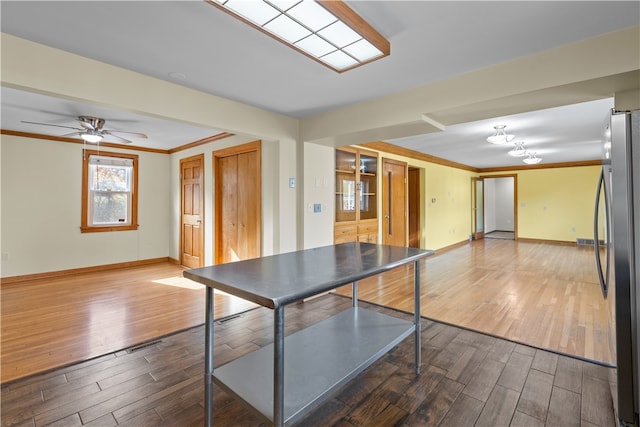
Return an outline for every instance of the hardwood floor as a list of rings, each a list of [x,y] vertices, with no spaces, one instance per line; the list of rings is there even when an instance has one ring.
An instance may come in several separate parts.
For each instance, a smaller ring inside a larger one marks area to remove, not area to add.
[[[182,277],[183,268],[169,263],[161,263],[143,266],[69,276],[3,285],[0,289],[1,303],[2,334],[0,339],[1,351],[1,383],[106,354],[204,323],[204,287]],[[216,291],[214,308],[217,319],[255,307],[252,303]]]
[[[497,239],[487,239],[474,242],[428,259],[421,266],[422,289],[421,314],[428,318],[486,333],[537,347],[609,364],[616,363],[608,345],[609,335],[606,306],[599,287],[591,248],[543,243],[534,243]],[[409,312],[413,312],[413,286],[411,280],[412,266],[405,266],[382,275],[359,282],[359,297],[363,300]],[[351,295],[351,286],[337,290],[342,295]]]
[[[406,339],[344,387],[306,418],[299,422],[299,426],[442,426],[586,426],[615,427],[608,383],[609,368],[428,320],[422,320],[422,363],[420,376],[414,373],[413,337]],[[132,352],[123,351],[2,386],[2,427],[17,426],[203,426],[203,404],[204,328],[200,326],[164,338]],[[214,361],[217,366],[272,342],[273,311],[259,307],[224,323],[217,322]],[[350,299],[330,294],[286,307],[286,334],[292,333],[351,306]],[[213,394],[215,426],[262,426],[261,422],[229,395],[216,387]],[[410,319],[411,315],[372,305],[371,310]]]
[[[497,239],[474,242],[428,259],[422,266],[422,316],[535,346],[606,363],[614,362],[608,351],[608,332],[605,306],[597,283],[590,249],[539,243],[524,243]],[[201,286],[182,278],[182,268],[166,263],[126,269],[4,285],[0,288],[2,304],[1,369],[2,383],[116,351],[203,323],[204,315],[204,292]],[[413,308],[412,267],[403,267],[383,275],[359,282],[360,299],[410,312]],[[216,318],[254,307],[249,302],[216,293]],[[350,286],[338,292],[350,294]]]

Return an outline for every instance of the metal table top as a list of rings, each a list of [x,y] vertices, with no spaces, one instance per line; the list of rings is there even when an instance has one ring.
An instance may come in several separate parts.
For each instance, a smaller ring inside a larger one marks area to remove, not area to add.
[[[390,246],[356,242],[352,242],[316,248],[189,270],[184,272],[184,277],[272,309],[322,293],[351,282],[375,275],[434,254],[432,250]]]

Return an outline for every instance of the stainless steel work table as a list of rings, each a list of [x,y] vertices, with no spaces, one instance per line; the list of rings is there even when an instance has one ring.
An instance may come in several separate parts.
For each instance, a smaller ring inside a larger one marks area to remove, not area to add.
[[[206,285],[205,362],[205,426],[213,426],[213,381],[241,400],[267,421],[276,426],[284,426],[298,421],[306,414],[320,405],[324,399],[354,377],[413,332],[415,337],[415,369],[419,373],[420,366],[420,259],[433,254],[431,250],[388,246],[353,242],[184,271],[185,277]],[[213,369],[214,315],[213,310],[214,288],[274,310],[274,343]],[[414,262],[414,321],[412,322],[357,307],[357,281],[411,262]],[[284,307],[349,283],[353,284],[353,307],[310,327],[284,337]]]

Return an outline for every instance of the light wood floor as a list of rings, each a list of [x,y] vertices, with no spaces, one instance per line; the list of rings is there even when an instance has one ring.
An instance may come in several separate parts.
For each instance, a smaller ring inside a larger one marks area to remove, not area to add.
[[[4,285],[0,288],[1,306],[1,383],[113,352],[204,323],[204,287],[182,277],[183,268],[169,262],[136,267]],[[252,303],[215,291],[215,318],[220,318],[255,307]]]
[[[421,269],[422,286],[421,313],[425,317],[497,336],[541,348],[614,365],[614,358],[608,349],[609,333],[606,307],[597,279],[592,249],[588,247],[535,243],[524,243],[500,239],[484,239],[428,259]],[[411,277],[412,267],[405,266],[380,276],[359,282],[359,299],[407,311],[413,312],[413,288],[407,277]],[[350,295],[350,287],[342,287],[338,293]]]
[[[588,249],[546,244],[522,243],[505,240],[487,240],[472,243],[429,259],[423,265],[422,312],[424,316],[535,346],[608,363],[613,361],[606,344],[608,337],[605,306],[596,281],[591,253]],[[1,383],[112,352],[203,323],[204,295],[203,288],[181,277],[183,269],[167,263],[63,278],[45,279],[2,286]],[[411,267],[401,268],[359,283],[361,299],[411,312],[413,304]],[[250,303],[217,293],[215,310],[217,318],[254,307]],[[348,294],[348,288],[339,291]]]

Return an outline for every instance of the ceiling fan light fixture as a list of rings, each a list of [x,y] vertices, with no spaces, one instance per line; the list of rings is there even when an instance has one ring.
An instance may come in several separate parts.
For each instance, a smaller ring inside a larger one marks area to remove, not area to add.
[[[541,162],[542,160],[541,158],[537,157],[535,152],[533,153],[527,153],[528,158],[523,159],[523,162],[530,165],[537,164]]]
[[[94,131],[88,131],[80,134],[81,138],[85,141],[89,143],[99,143],[103,138],[103,136]]]
[[[507,134],[505,130],[506,125],[494,125],[495,133],[487,138],[487,142],[498,145],[502,145],[507,143],[513,140],[515,136],[511,134]]]
[[[511,156],[516,157],[523,157],[527,155],[527,151],[524,147],[524,142],[516,142],[513,149],[512,149],[507,153]]]

